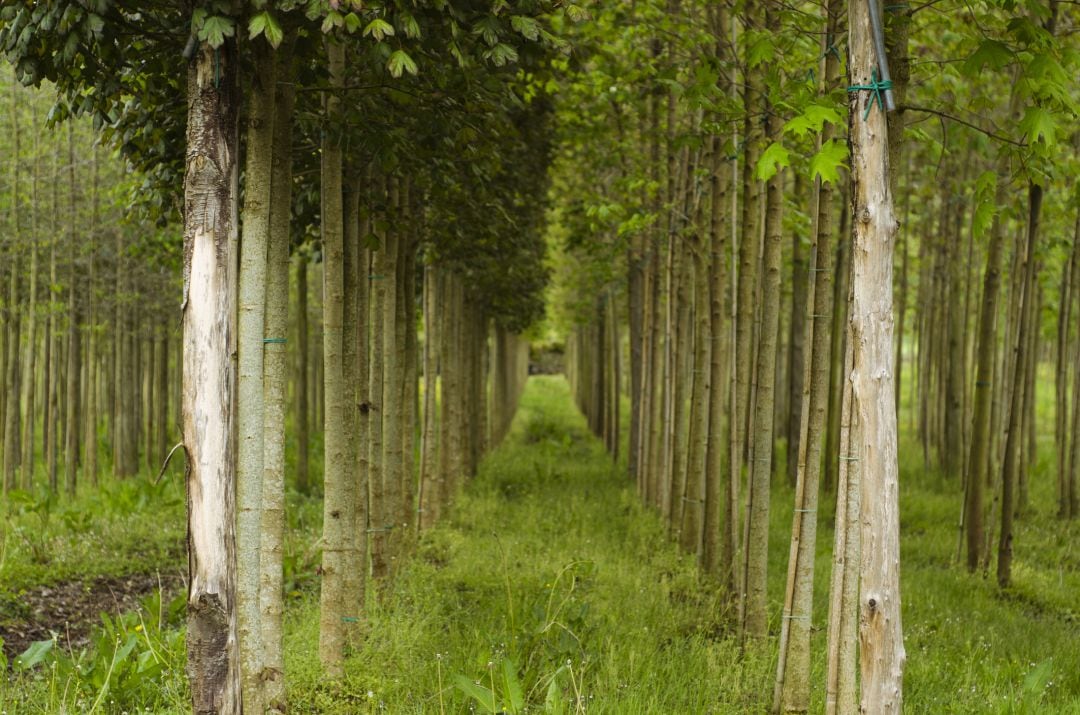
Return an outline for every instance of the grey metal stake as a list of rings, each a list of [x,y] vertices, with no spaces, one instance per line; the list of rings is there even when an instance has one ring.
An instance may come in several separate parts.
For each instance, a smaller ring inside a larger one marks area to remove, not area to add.
[[[878,0],[865,0],[868,2],[874,42],[880,76],[879,80],[884,83],[891,82],[891,76],[889,70],[885,48],[883,30]],[[895,111],[896,107],[895,100],[891,87],[884,89],[885,105],[886,111]]]

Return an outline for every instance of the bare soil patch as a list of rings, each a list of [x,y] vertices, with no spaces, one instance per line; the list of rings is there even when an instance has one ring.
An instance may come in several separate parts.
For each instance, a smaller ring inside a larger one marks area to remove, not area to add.
[[[59,647],[75,650],[85,646],[92,629],[101,622],[100,613],[117,614],[133,611],[139,607],[141,599],[160,588],[164,590],[164,599],[170,599],[184,587],[184,576],[178,571],[130,574],[123,576],[105,576],[59,582],[42,586],[9,598],[0,617],[0,636],[3,640],[3,650],[9,661],[23,652],[32,642],[51,638],[53,633],[57,634]]]

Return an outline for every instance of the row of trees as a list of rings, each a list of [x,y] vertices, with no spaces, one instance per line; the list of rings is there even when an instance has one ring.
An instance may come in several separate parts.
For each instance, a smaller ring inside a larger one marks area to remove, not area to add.
[[[484,451],[505,434],[526,374],[528,347],[517,335],[539,315],[546,276],[542,235],[550,139],[549,58],[564,48],[551,29],[564,21],[561,10],[545,2],[394,4],[219,2],[126,9],[107,2],[39,4],[11,3],[0,13],[0,43],[23,84],[55,83],[54,121],[89,114],[102,138],[145,176],[133,213],[169,226],[182,218],[183,244],[170,246],[182,259],[180,379],[165,378],[180,394],[180,430],[186,454],[189,532],[188,663],[195,712],[284,712],[281,579],[285,470],[284,446],[288,354],[296,363],[294,386],[300,487],[304,486],[313,412],[323,425],[323,520],[319,657],[330,676],[341,676],[347,646],[359,643],[367,577],[385,577],[408,550],[417,529],[432,524]],[[322,329],[318,350],[308,344],[308,256],[320,265]],[[289,348],[290,253],[297,254],[297,345]],[[314,395],[307,387],[311,373],[321,378]],[[181,56],[187,63],[186,78],[174,70]],[[417,313],[423,311],[422,351]]]
[[[836,491],[837,507],[829,625],[827,711],[899,712],[903,660],[898,589],[897,416],[902,387],[910,385],[909,414],[926,464],[956,485],[970,569],[996,567],[1000,586],[1009,586],[1016,521],[1023,514],[1034,447],[1036,374],[1044,335],[1042,306],[1057,305],[1058,514],[1074,516],[1077,430],[1071,374],[1077,373],[1072,282],[1076,237],[1075,147],[1061,136],[1077,114],[1074,32],[1080,17],[1064,3],[890,4],[830,2],[823,8],[766,2],[737,7],[671,0],[605,8],[581,34],[590,59],[569,84],[561,110],[554,224],[571,257],[592,269],[559,277],[576,394],[593,427],[617,453],[620,373],[630,398],[629,469],[643,501],[658,511],[677,540],[728,592],[744,639],[768,635],[767,567],[771,483],[781,463],[795,497],[774,709],[805,713],[810,707],[810,643],[818,497],[821,487]]]
[[[116,209],[119,199],[138,186],[123,176],[123,163],[96,148],[87,123],[71,123],[64,132],[46,133],[43,127],[52,101],[11,81],[9,73],[5,95],[10,99],[3,132],[10,142],[3,196],[7,220],[5,231],[0,369],[6,387],[0,397],[4,491],[40,487],[74,493],[81,475],[94,484],[100,471],[110,469],[120,477],[135,474],[143,458],[157,466],[174,431],[175,417],[177,349],[164,298],[175,284],[176,254],[170,253],[166,233]]]

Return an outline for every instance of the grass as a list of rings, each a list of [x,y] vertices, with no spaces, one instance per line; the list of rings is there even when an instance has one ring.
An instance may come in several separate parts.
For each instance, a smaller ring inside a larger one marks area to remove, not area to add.
[[[580,704],[591,713],[760,713],[769,707],[776,662],[775,637],[740,651],[723,598],[666,537],[658,517],[640,507],[621,465],[615,468],[571,404],[565,382],[559,377],[531,378],[509,438],[487,458],[446,519],[421,539],[415,556],[369,596],[362,636],[348,654],[345,678],[335,683],[323,677],[318,666],[318,600],[312,541],[318,529],[318,501],[294,499],[291,540],[294,558],[286,623],[286,651],[291,713],[456,713],[492,711],[575,712]],[[905,681],[905,710],[915,713],[1080,713],[1080,654],[1076,599],[1080,592],[1080,562],[1074,549],[1078,527],[1054,520],[1051,440],[1044,438],[1031,481],[1031,506],[1020,524],[1016,544],[1014,589],[1002,594],[991,577],[968,574],[956,560],[959,487],[938,474],[925,472],[917,444],[901,439],[902,597],[908,663]],[[827,590],[831,560],[833,495],[823,494],[816,577],[812,712],[822,711]],[[792,510],[792,491],[778,479],[773,489],[769,570],[771,630],[778,633]],[[10,712],[53,712],[57,709],[20,709],[11,703],[43,702],[49,692],[64,688],[46,669],[0,685],[0,707]],[[182,663],[174,662],[160,674],[162,699],[140,704],[157,712],[184,712]]]
[[[526,701],[535,705],[550,700],[552,710],[572,711],[577,697],[593,712],[703,712],[721,692],[732,711],[760,710],[769,676],[768,653],[752,653],[735,669],[738,647],[725,631],[721,599],[701,582],[692,563],[667,542],[659,522],[640,508],[621,471],[615,469],[572,406],[562,378],[533,378],[508,442],[491,454],[446,521],[422,538],[417,554],[384,589],[370,611],[363,645],[349,657],[343,683],[325,682],[317,669],[317,604],[311,600],[290,619],[287,649],[291,712],[463,712],[482,703],[453,684],[457,674],[497,692],[498,705],[504,705],[504,686],[497,682],[503,661],[510,660]]]
[[[143,477],[125,480],[104,479],[97,489],[84,489],[73,499],[52,495],[42,486],[36,492],[12,491],[0,505],[0,600],[15,597],[23,590],[55,582],[91,576],[121,575],[181,565],[184,554],[184,511],[183,486],[178,476],[156,484]],[[0,618],[5,613],[0,605]]]

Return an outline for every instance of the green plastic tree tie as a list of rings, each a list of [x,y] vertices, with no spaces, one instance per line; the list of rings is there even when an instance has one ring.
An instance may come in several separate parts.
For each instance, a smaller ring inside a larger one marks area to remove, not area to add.
[[[866,121],[873,106],[876,100],[879,107],[884,111],[884,104],[882,96],[882,90],[892,89],[892,84],[891,80],[879,81],[877,69],[872,71],[871,83],[867,85],[852,85],[847,87],[848,93],[864,90],[868,90],[872,92],[871,98],[867,105],[863,115],[863,120]]]
[[[264,338],[263,341],[264,344],[284,344],[287,342],[286,338]]]

